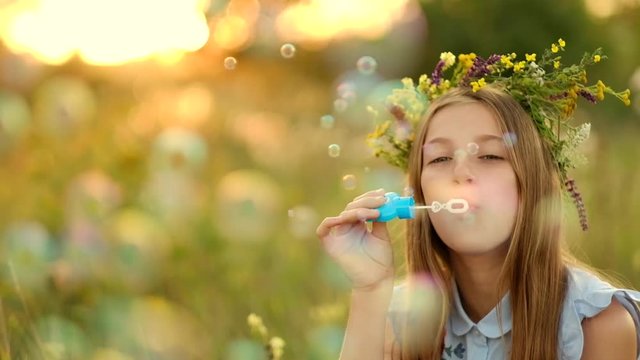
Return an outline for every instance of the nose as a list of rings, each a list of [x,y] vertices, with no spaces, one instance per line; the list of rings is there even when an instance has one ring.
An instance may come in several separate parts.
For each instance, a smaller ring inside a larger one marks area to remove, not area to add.
[[[453,174],[454,182],[459,184],[466,183],[471,183],[475,181],[475,178],[471,171],[469,162],[466,156],[455,156],[455,162],[453,170]]]

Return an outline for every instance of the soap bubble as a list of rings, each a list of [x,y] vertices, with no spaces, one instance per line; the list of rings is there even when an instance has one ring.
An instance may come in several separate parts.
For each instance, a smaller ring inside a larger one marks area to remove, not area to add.
[[[377,66],[377,62],[373,57],[369,56],[362,56],[357,62],[357,67],[359,72],[364,75],[369,75],[373,74],[376,70]]]
[[[337,144],[330,144],[328,148],[328,153],[330,157],[335,158],[339,157],[340,155],[340,146]]]
[[[224,60],[224,65],[225,69],[229,70],[233,70],[236,68],[237,62],[236,58],[234,57],[226,57]]]
[[[413,196],[414,194],[415,193],[413,188],[409,186],[405,186],[403,190],[403,196]]]
[[[505,133],[503,137],[505,143],[507,147],[512,147],[516,145],[517,141],[517,136],[516,134],[512,132],[507,132],[509,133]]]
[[[343,187],[347,190],[354,190],[357,186],[357,179],[355,175],[351,174],[346,174],[342,179]]]
[[[371,171],[370,167],[364,167],[364,171],[365,173],[369,173]]]
[[[293,44],[287,43],[283,45],[282,45],[280,49],[280,52],[283,57],[288,59],[294,57],[296,50],[295,46]]]
[[[341,99],[336,99],[334,102],[334,108],[336,112],[343,112],[347,109],[348,105],[348,101],[346,99],[340,98]]]
[[[423,273],[418,273],[408,277],[407,281],[398,288],[396,297],[390,306],[390,311],[398,314],[401,324],[406,323],[408,332],[403,337],[411,348],[419,348],[425,341],[435,342],[437,339],[437,332],[442,314],[442,304],[443,302],[442,291],[430,275]]]
[[[318,216],[315,210],[309,206],[305,205],[298,205],[288,211],[289,215],[289,229],[295,238],[302,239],[313,235],[318,224]]]
[[[321,122],[321,127],[326,129],[330,129],[333,128],[335,122],[335,118],[331,115],[329,114],[325,114],[327,115],[324,115],[320,118]]]
[[[467,152],[472,155],[476,155],[478,153],[479,149],[479,145],[476,143],[472,143],[474,142],[467,144]]]
[[[464,159],[466,158],[468,154],[467,151],[466,151],[462,149],[458,149],[454,151],[454,159],[459,160]]]
[[[276,229],[277,218],[282,214],[281,201],[282,195],[278,184],[272,178],[261,172],[254,170],[237,170],[225,175],[220,181],[214,197],[216,201],[213,218],[218,230],[223,237],[231,240],[248,241],[259,241],[269,237]]]

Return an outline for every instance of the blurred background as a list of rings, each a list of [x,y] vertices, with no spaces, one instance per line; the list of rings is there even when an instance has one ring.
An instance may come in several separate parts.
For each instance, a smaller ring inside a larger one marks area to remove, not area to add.
[[[592,123],[592,136],[583,149],[591,162],[573,173],[583,194],[590,220],[590,232],[582,233],[573,206],[567,206],[567,238],[580,258],[625,280],[627,286],[640,288],[640,55],[640,0],[484,0],[310,0],[306,1],[246,0],[0,0],[0,359],[266,359],[263,341],[249,330],[246,317],[252,312],[262,317],[269,335],[285,339],[284,359],[337,359],[348,309],[349,284],[338,268],[324,255],[314,230],[323,217],[337,214],[348,201],[362,192],[380,187],[402,193],[404,174],[372,156],[364,140],[375,125],[365,106],[381,102],[402,77],[431,73],[441,51],[472,52],[479,54],[540,52],[561,37],[568,43],[562,61],[577,62],[584,52],[602,46],[609,58],[591,69],[590,82],[601,79],[616,90],[632,89],[631,108],[610,97],[595,108],[584,100],[578,108],[577,121]],[[392,222],[399,277],[403,274],[402,223]]]

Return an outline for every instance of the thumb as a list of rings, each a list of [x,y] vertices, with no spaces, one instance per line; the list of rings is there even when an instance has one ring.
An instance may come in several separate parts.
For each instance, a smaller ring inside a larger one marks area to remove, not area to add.
[[[390,241],[389,232],[388,234],[387,223],[385,222],[377,222],[375,220],[372,224],[372,232],[371,230],[372,235],[382,240],[389,241]]]

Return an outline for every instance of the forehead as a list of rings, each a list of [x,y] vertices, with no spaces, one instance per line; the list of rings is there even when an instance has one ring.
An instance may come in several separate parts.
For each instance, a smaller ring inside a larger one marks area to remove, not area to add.
[[[483,104],[476,102],[456,104],[449,105],[439,110],[429,121],[427,132],[426,143],[432,139],[441,137],[453,139],[468,139],[473,138],[479,135],[489,134],[497,136],[501,136],[501,132],[497,120],[492,112]]]

